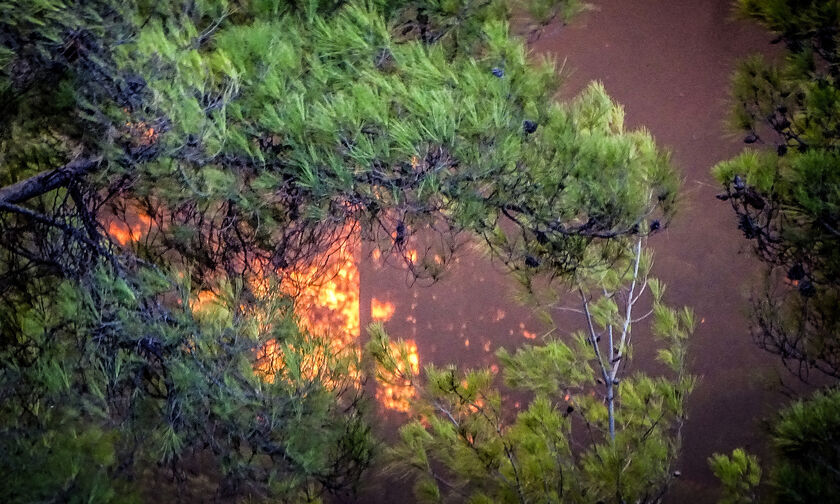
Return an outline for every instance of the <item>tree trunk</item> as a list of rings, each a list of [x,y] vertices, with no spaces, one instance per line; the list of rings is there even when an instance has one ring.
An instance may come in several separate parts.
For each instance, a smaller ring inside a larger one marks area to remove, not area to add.
[[[613,441],[615,440],[615,422],[614,399],[614,383],[610,382],[607,386],[607,402],[608,408],[609,430],[610,439]]]

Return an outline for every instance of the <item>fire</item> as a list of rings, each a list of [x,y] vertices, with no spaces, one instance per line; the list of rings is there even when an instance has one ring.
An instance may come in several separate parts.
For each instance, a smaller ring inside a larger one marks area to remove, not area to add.
[[[289,274],[284,282],[284,291],[295,299],[295,310],[305,328],[315,334],[328,335],[338,343],[346,345],[356,342],[360,335],[360,312],[358,256],[356,245],[344,243],[326,252],[324,257],[329,258],[325,267],[311,267],[304,271],[296,271]]]
[[[411,399],[416,396],[416,390],[407,376],[397,378],[393,384],[384,385],[380,385],[376,393],[377,400],[387,409],[403,412],[409,412]],[[412,340],[408,340],[404,342],[411,374],[416,376],[419,372],[419,355],[416,343]],[[399,372],[405,374],[406,370],[404,365],[401,361],[396,368]]]
[[[323,256],[312,263],[319,265],[284,274],[284,271],[270,272],[257,264],[251,265],[256,272],[249,280],[251,291],[259,298],[269,298],[277,291],[294,299],[294,310],[301,328],[310,334],[310,338],[299,347],[292,345],[285,345],[273,339],[267,341],[256,351],[254,367],[256,373],[268,382],[284,376],[286,359],[289,354],[296,354],[301,374],[307,380],[319,379],[327,386],[338,386],[334,382],[337,376],[331,364],[331,357],[351,357],[351,362],[357,362],[360,354],[360,338],[358,248],[356,243],[342,243],[325,252]],[[257,331],[261,334],[269,333],[273,322],[264,310],[243,305],[239,307],[257,322]],[[190,303],[193,310],[198,313],[205,311],[216,301],[216,295],[211,291],[202,289]],[[360,370],[352,363],[347,371],[351,381],[360,382]],[[272,280],[276,275],[281,281],[277,288]]]
[[[484,408],[485,404],[484,400],[481,398],[477,398],[473,403],[468,406],[469,410],[474,413],[478,412]]]
[[[327,355],[345,356],[359,353],[360,320],[359,275],[356,244],[343,243],[325,253],[326,267],[313,267],[288,274],[281,289],[295,299],[295,313],[299,318],[301,326],[316,338],[327,338],[325,347],[314,346],[303,353],[301,365],[303,376],[311,380],[323,373],[327,360]],[[276,341],[270,341],[258,352],[256,370],[265,376],[272,376],[283,368],[283,353]],[[352,379],[360,378],[360,369],[349,369]],[[264,279],[258,278],[253,281],[258,285],[265,284]]]
[[[526,327],[524,322],[520,322],[519,327],[522,332],[523,337],[527,339],[536,339],[536,333],[526,330],[525,327]]]
[[[371,317],[373,321],[380,322],[385,322],[391,319],[395,311],[395,307],[393,303],[385,301],[381,301],[375,298],[371,298]]]
[[[273,380],[276,375],[283,366],[283,357],[276,340],[269,340],[264,346],[257,351],[255,369],[260,376],[266,381]]]
[[[326,338],[323,347],[317,342],[304,350],[282,346],[277,340],[269,340],[256,351],[254,369],[257,374],[267,381],[275,380],[283,371],[286,352],[300,352],[302,376],[310,380],[322,375],[327,386],[331,384],[326,376],[328,355],[360,355],[360,342],[359,243],[343,243],[323,254],[325,267],[312,267],[289,273],[276,272],[282,276],[281,291],[295,299],[295,313],[302,327],[316,338]],[[111,220],[108,226],[108,234],[122,246],[137,242],[150,231],[153,221],[146,213],[137,212],[125,221]],[[378,388],[376,395],[384,408],[406,412],[416,391],[408,379],[396,384]],[[371,318],[375,321],[386,321],[391,319],[396,311],[393,303],[371,298]],[[196,313],[208,310],[217,300],[217,295],[209,290],[200,290],[189,304]],[[258,274],[249,282],[256,296],[270,295],[271,287],[268,274]],[[412,374],[419,373],[419,356],[416,343],[408,341],[408,364]],[[350,378],[358,384],[361,380],[361,370],[349,369]],[[152,142],[156,139],[156,133],[150,129],[143,136]],[[409,261],[417,261],[417,252],[411,249],[407,252]],[[267,330],[269,322],[260,320],[260,331]],[[266,319],[265,314],[253,313],[259,319]]]
[[[138,241],[150,230],[152,223],[152,219],[144,213],[138,212],[135,216],[129,219],[125,222],[117,220],[111,220],[108,227],[108,234],[118,242],[122,247]],[[133,224],[128,222],[129,221],[134,221]]]
[[[217,296],[212,291],[208,290],[201,290],[197,295],[195,300],[191,302],[191,309],[194,311],[201,311],[205,310],[213,303],[217,301]]]
[[[159,138],[159,132],[154,129],[156,128],[149,126],[145,121],[139,121],[135,122],[126,122],[125,125],[126,131],[134,144],[137,146],[149,146],[155,143]]]

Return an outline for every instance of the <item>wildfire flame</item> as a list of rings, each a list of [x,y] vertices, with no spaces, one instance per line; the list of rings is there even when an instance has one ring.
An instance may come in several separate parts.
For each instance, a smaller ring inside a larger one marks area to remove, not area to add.
[[[354,244],[342,244],[324,253],[326,267],[311,267],[304,270],[291,272],[286,278],[286,282],[280,289],[295,299],[295,313],[300,321],[301,327],[317,338],[326,338],[326,346],[315,345],[302,353],[301,372],[306,379],[314,379],[325,371],[328,354],[336,356],[359,355],[360,320],[359,315],[359,278],[357,248]],[[285,362],[283,351],[277,341],[270,340],[258,351],[255,369],[267,379],[275,379],[278,372],[282,370]],[[360,377],[360,369],[349,369],[350,378],[357,382]],[[266,290],[264,278],[256,278],[254,282]],[[324,383],[330,386],[330,381],[327,377]],[[316,260],[314,264],[322,264]]]
[[[216,294],[211,291],[207,290],[202,290],[197,294],[196,299],[191,302],[191,309],[194,311],[202,311],[207,309],[211,304],[215,302],[217,298]]]
[[[331,254],[332,259],[326,271],[313,267],[304,272],[294,272],[289,276],[295,286],[304,286],[298,292],[290,293],[295,299],[295,309],[305,328],[311,332],[318,334],[327,334],[336,339],[339,344],[349,344],[357,342],[360,335],[359,300],[359,274],[356,255],[352,246],[343,245]]]
[[[380,322],[384,322],[391,319],[395,311],[395,307],[393,303],[386,301],[381,301],[375,298],[371,298],[371,317],[373,321]]]
[[[324,252],[323,261],[313,261],[323,267],[312,267],[286,274],[281,290],[295,299],[295,312],[303,328],[316,337],[325,337],[327,341],[325,346],[314,345],[302,352],[301,373],[305,378],[312,379],[322,374],[327,364],[328,354],[342,356],[349,352],[358,356],[360,352],[359,248],[357,244],[343,243],[335,248]],[[284,347],[272,338],[256,351],[254,367],[256,373],[266,380],[273,381],[284,370],[285,361],[284,349],[296,352],[300,349]],[[152,219],[141,211],[124,221],[112,220],[108,226],[108,234],[122,246],[137,242],[151,229]],[[379,387],[375,395],[384,408],[406,412],[416,391],[407,379],[397,384]],[[371,318],[375,321],[389,321],[397,310],[392,302],[371,298]],[[207,309],[217,301],[217,295],[209,290],[201,290],[190,303],[192,310],[198,313]],[[251,286],[256,295],[267,295],[271,288],[266,274],[260,274],[251,280]],[[415,375],[419,371],[419,356],[415,342],[408,341],[408,366]],[[350,369],[350,379],[360,383],[360,369]],[[410,260],[417,261],[417,251],[408,250]]]
[[[139,241],[150,229],[152,224],[151,217],[139,211],[136,215],[125,221],[111,220],[108,226],[107,233],[122,246]]]

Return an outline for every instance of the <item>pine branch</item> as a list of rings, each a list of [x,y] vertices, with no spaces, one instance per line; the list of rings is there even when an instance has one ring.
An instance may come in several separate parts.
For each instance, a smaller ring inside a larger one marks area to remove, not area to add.
[[[15,205],[44,194],[60,187],[65,186],[98,167],[102,160],[101,156],[90,158],[78,158],[56,169],[44,171],[26,179],[0,189],[0,203]]]

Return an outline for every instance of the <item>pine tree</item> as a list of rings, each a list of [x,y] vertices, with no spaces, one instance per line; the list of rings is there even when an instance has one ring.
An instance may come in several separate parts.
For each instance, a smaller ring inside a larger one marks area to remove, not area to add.
[[[764,482],[766,490],[761,496],[758,491],[762,476],[757,457],[747,454],[741,449],[736,449],[730,457],[718,454],[709,459],[710,465],[724,487],[722,503],[776,502],[781,503],[810,502],[829,502],[835,500],[840,484],[838,473],[840,467],[838,431],[840,424],[840,393],[836,387],[816,391],[811,395],[795,401],[772,418],[771,443],[774,455]]]
[[[621,257],[626,238],[656,231],[671,215],[676,186],[673,169],[646,132],[624,130],[622,112],[596,84],[571,103],[554,103],[558,82],[551,65],[531,63],[521,43],[508,33],[508,2],[438,2],[146,1],[0,0],[0,294],[2,498],[10,503],[43,500],[125,501],[167,475],[181,491],[263,499],[314,501],[326,492],[351,492],[374,450],[356,377],[358,353],[337,351],[321,335],[302,329],[286,289],[297,270],[320,266],[325,253],[361,237],[404,256],[415,275],[436,277],[464,234],[479,239],[518,274],[570,275]],[[544,17],[572,13],[577,3],[531,2],[534,12]],[[444,238],[421,258],[407,253],[428,229]],[[265,348],[270,346],[283,363],[260,373]],[[188,464],[201,459],[204,470],[196,474]]]
[[[715,167],[714,174],[727,190],[718,198],[730,200],[738,218],[738,226],[770,270],[770,280],[755,296],[754,323],[756,338],[760,346],[781,356],[792,370],[805,379],[810,368],[840,378],[840,320],[836,309],[840,284],[840,210],[838,197],[840,170],[838,122],[840,107],[840,52],[839,48],[840,3],[824,0],[802,1],[785,0],[764,2],[744,0],[737,3],[741,13],[759,21],[778,36],[774,42],[784,42],[786,59],[777,65],[756,57],[743,62],[733,78],[733,125],[745,131],[744,142],[751,145],[740,155]]]
[[[372,325],[369,349],[376,362],[378,379],[391,386],[414,386],[417,395],[412,404],[411,421],[400,429],[400,442],[389,451],[393,471],[408,471],[416,477],[415,494],[421,502],[661,503],[671,481],[680,473],[674,469],[680,443],[680,429],[686,417],[685,402],[696,381],[686,370],[686,342],[695,325],[693,313],[689,309],[675,310],[662,303],[664,286],[648,275],[651,260],[641,251],[641,241],[629,258],[577,281],[583,329],[573,333],[569,340],[547,334],[542,345],[526,345],[511,353],[502,348],[497,353],[506,389],[501,390],[495,385],[492,369],[466,369],[428,365],[422,372],[413,365],[404,342],[391,343],[380,325]],[[650,331],[659,343],[658,357],[671,375],[653,376],[640,372],[626,374],[632,358],[631,334],[645,317],[633,309],[649,288],[652,298]]]
[[[833,0],[738,0],[738,13],[759,22],[776,35],[772,43],[785,43],[784,61],[775,64],[758,57],[744,61],[733,77],[733,125],[745,133],[744,142],[751,145],[739,155],[714,167],[714,174],[726,190],[718,198],[730,201],[738,219],[738,226],[767,267],[767,282],[754,292],[753,327],[758,345],[780,356],[788,368],[806,381],[814,369],[832,379],[840,378],[840,310],[840,258],[838,254],[840,214],[840,170],[838,117],[840,112],[840,2]],[[836,390],[828,389],[786,407],[772,422],[772,442],[777,458],[767,471],[770,491],[760,497],[766,502],[814,502],[835,500],[838,492],[836,423],[840,408]],[[759,502],[758,485],[762,474],[756,458],[737,448],[730,457],[717,454],[708,461],[724,487],[721,502]]]

